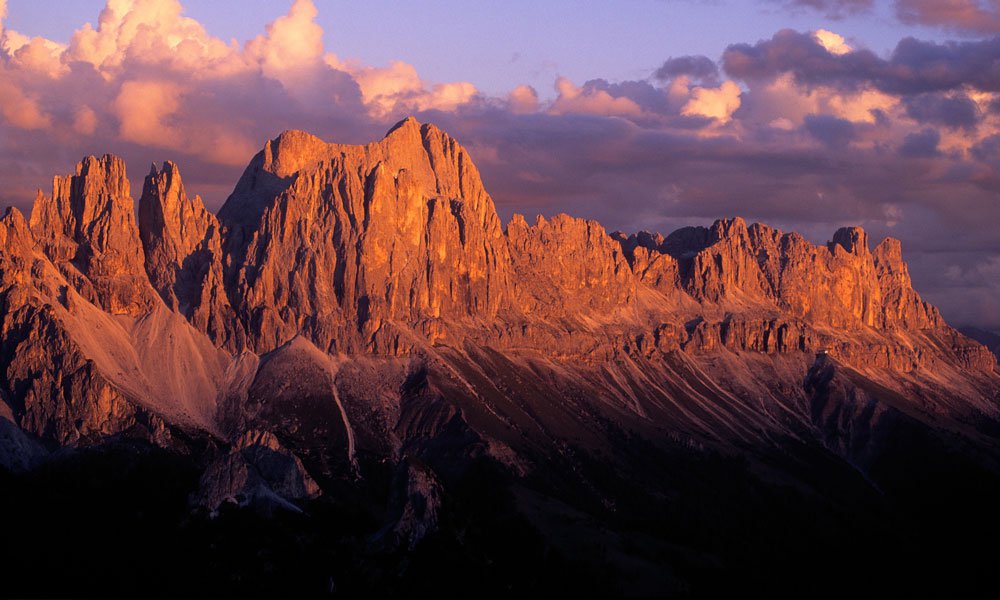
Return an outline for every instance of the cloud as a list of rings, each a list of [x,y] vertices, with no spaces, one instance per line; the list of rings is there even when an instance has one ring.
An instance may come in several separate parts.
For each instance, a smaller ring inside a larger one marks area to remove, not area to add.
[[[729,46],[723,56],[723,67],[730,76],[750,81],[772,79],[788,72],[801,85],[826,85],[856,89],[870,86],[883,92],[903,95],[963,89],[967,86],[984,91],[1000,91],[1000,37],[982,41],[936,43],[907,38],[900,41],[888,59],[884,59],[865,49],[841,53],[830,52],[814,35],[783,29],[770,39],[753,44],[737,44]]]
[[[670,80],[682,75],[694,80],[710,85],[718,85],[719,68],[714,61],[703,55],[689,55],[669,58],[653,75],[660,80]]]
[[[820,45],[831,54],[836,55],[845,55],[853,50],[846,42],[844,37],[828,30],[820,29],[813,33],[813,36]]]
[[[511,111],[515,114],[524,114],[536,112],[539,107],[539,100],[537,92],[534,88],[528,85],[520,85],[510,92],[508,96],[508,103]]]
[[[870,12],[874,7],[874,0],[784,0],[783,3],[786,8],[795,11],[800,11],[806,9],[818,12],[831,19],[840,19],[847,16]]]
[[[248,66],[246,58],[234,47],[209,35],[198,21],[182,16],[182,7],[177,0],[109,0],[99,17],[97,30],[88,23],[74,33],[62,59],[64,63],[81,62],[90,64],[108,80],[131,68],[156,66],[176,71],[187,69],[191,77],[213,77],[223,73],[232,73]]]
[[[181,88],[177,83],[162,81],[128,81],[123,83],[113,105],[120,124],[120,136],[124,140],[146,145],[177,149],[181,138],[180,133],[166,122],[166,118],[175,113],[180,106]]]
[[[940,143],[941,136],[936,130],[930,129],[926,129],[916,133],[908,134],[905,138],[903,143],[900,147],[899,152],[901,156],[915,158],[927,158],[939,156],[938,144]]]
[[[370,114],[377,117],[404,114],[426,110],[453,110],[459,106],[473,101],[480,94],[473,84],[466,82],[458,82],[429,84],[421,79],[415,68],[411,65],[402,61],[392,61],[388,67],[374,67],[361,65],[351,62],[341,62],[335,56],[327,54],[325,61],[332,68],[346,72],[355,80],[360,89],[364,102],[368,105]]]
[[[954,129],[963,129],[970,130],[976,128],[982,119],[977,103],[964,94],[953,94],[927,93],[907,98],[904,102],[908,116],[921,122],[948,127]]]
[[[317,7],[311,0],[296,0],[289,9],[243,46],[214,37],[196,20],[186,17],[178,0],[109,0],[94,25],[85,24],[73,33],[67,45],[0,28],[0,133],[5,148],[18,148],[25,156],[0,158],[23,165],[31,159],[50,166],[51,172],[28,183],[25,176],[7,182],[9,195],[30,196],[29,189],[87,154],[109,151],[158,159],[166,158],[200,164],[206,174],[212,164],[233,168],[243,165],[263,141],[285,128],[309,129],[321,135],[359,141],[379,134],[392,120],[421,110],[454,110],[476,99],[478,92],[469,82],[428,83],[419,78],[412,66],[399,61],[381,69],[344,61],[324,51],[322,28],[316,23]],[[234,180],[237,174],[224,167],[211,181]],[[40,150],[44,145],[60,149],[59,164],[55,153]],[[38,145],[37,155],[28,151]]]
[[[632,99],[622,96],[615,96],[597,86],[589,85],[578,87],[567,78],[561,77],[556,80],[555,86],[558,96],[549,110],[552,114],[581,114],[611,116],[626,116],[639,117],[643,111],[640,106]]]
[[[8,125],[21,129],[30,130],[44,129],[50,127],[52,122],[50,117],[43,112],[38,98],[27,94],[11,82],[0,79],[0,96],[4,97],[0,108],[0,113]]]
[[[246,45],[247,54],[259,63],[262,73],[267,77],[277,80],[290,87],[300,84],[321,67],[324,50],[323,43],[323,30],[314,20],[319,13],[311,0],[295,0],[287,15],[281,16],[267,26],[265,35],[260,35]]]
[[[977,0],[896,0],[896,14],[903,23],[936,26],[959,32],[981,34],[993,34],[1000,33],[1000,5],[994,0],[987,0],[986,5]]]
[[[691,99],[682,107],[681,114],[688,116],[704,116],[725,123],[730,121],[734,112],[739,108],[741,103],[740,99],[741,93],[740,87],[731,81],[726,81],[717,88],[709,88],[697,87],[693,90]]]
[[[828,115],[810,115],[805,118],[805,128],[807,132],[821,142],[831,147],[837,148],[846,147],[856,136],[855,128],[851,121]]]

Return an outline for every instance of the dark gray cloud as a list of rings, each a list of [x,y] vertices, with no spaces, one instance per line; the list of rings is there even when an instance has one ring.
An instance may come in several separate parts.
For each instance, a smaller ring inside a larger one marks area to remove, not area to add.
[[[598,90],[605,92],[615,98],[628,98],[647,111],[663,115],[676,112],[677,107],[672,106],[668,98],[660,88],[654,86],[646,81],[628,81],[611,83],[603,79],[596,79],[585,82],[581,87],[584,93],[591,93]]]
[[[973,155],[980,161],[1000,167],[1000,134],[996,134],[985,138],[973,147],[971,151]]]
[[[919,132],[908,134],[905,138],[899,149],[900,156],[911,158],[929,158],[939,156],[938,144],[940,143],[940,133],[933,129],[925,129]]]
[[[856,136],[854,125],[850,121],[827,115],[808,115],[805,119],[805,128],[808,133],[829,147],[838,148],[846,147]]]
[[[668,80],[683,75],[702,82],[713,85],[718,85],[719,68],[714,61],[703,55],[689,55],[677,57],[670,57],[653,75],[660,80]]]
[[[828,51],[811,34],[782,29],[770,39],[751,44],[736,44],[728,47],[723,56],[723,68],[729,75],[748,81],[769,79],[790,72],[799,83],[807,85],[828,85],[844,89],[857,89],[870,86],[888,93],[904,95],[955,90],[968,86],[985,91],[1000,91],[1000,37],[981,41],[937,43],[908,38],[900,41],[888,59],[883,59],[867,49],[837,55]]]
[[[965,94],[961,94],[950,96],[939,93],[929,93],[909,97],[904,100],[907,115],[916,120],[931,124],[944,126],[953,129],[960,129],[971,130],[977,127],[982,117],[978,105]]]

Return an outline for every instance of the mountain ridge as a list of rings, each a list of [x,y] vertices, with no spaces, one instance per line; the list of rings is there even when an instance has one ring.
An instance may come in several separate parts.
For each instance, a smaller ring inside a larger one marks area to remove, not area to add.
[[[929,335],[953,348],[949,361],[988,372],[993,369],[987,349],[965,342],[912,288],[898,241],[888,237],[872,251],[863,229],[840,228],[825,247],[742,218],[720,219],[707,228],[683,228],[660,240],[649,234],[608,235],[600,224],[562,214],[530,224],[517,214],[503,227],[468,154],[447,134],[409,118],[394,126],[381,141],[363,146],[332,145],[302,131],[287,131],[264,145],[217,216],[206,210],[198,197],[188,198],[178,167],[168,161],[148,175],[135,213],[123,162],[112,156],[84,159],[73,176],[54,179],[52,197],[39,196],[28,225],[39,247],[76,291],[109,313],[140,316],[153,308],[152,288],[165,305],[227,351],[266,353],[303,333],[323,351],[405,355],[429,344],[455,343],[469,336],[493,347],[548,348],[565,357],[579,355],[580,344],[555,341],[587,336],[605,354],[619,352],[614,337],[633,337],[633,345],[690,351],[712,352],[716,347],[768,353],[829,351],[844,361],[909,372],[929,358],[899,337]],[[838,340],[835,331],[852,331],[852,336]]]
[[[600,223],[562,214],[529,222],[517,214],[504,226],[467,150],[437,127],[408,118],[365,147],[331,144],[300,131],[283,132],[255,155],[217,216],[188,194],[176,164],[152,165],[135,210],[122,159],[86,157],[71,176],[54,178],[52,196],[39,194],[29,220],[15,208],[0,218],[0,417],[16,429],[0,438],[4,467],[23,470],[58,455],[36,447],[85,449],[134,440],[192,460],[201,474],[191,501],[215,513],[229,504],[293,511],[357,487],[385,504],[379,544],[412,550],[445,524],[445,498],[482,464],[535,494],[614,521],[616,503],[629,504],[624,488],[651,500],[674,496],[654,475],[662,466],[635,453],[724,462],[737,455],[765,480],[789,480],[806,489],[825,488],[796,467],[795,460],[826,473],[857,473],[860,494],[909,494],[897,468],[913,468],[905,451],[932,448],[944,474],[953,466],[1000,473],[1000,378],[992,352],[953,329],[913,288],[898,239],[887,238],[872,249],[862,228],[840,228],[826,245],[737,217],[667,235],[608,233]],[[545,529],[555,517],[531,504],[536,526]]]

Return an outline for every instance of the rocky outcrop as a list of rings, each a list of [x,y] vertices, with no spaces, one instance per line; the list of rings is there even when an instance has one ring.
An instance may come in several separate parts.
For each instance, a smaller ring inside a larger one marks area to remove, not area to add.
[[[230,452],[219,457],[208,466],[200,479],[198,491],[191,500],[194,505],[202,507],[215,514],[226,503],[252,508],[264,514],[270,514],[278,509],[300,512],[300,508],[293,502],[303,502],[321,495],[320,488],[305,469],[298,457],[280,445],[276,437],[270,433],[248,430],[233,443]]]
[[[21,213],[10,208],[0,222],[0,340],[0,380],[10,415],[24,431],[66,445],[122,432],[135,426],[146,427],[153,438],[165,436],[164,422],[131,403],[100,371],[91,356],[74,340],[71,312],[77,305],[86,304],[52,263],[34,251],[37,244]],[[90,326],[100,327],[102,323],[96,322]]]
[[[163,445],[171,443],[171,426],[214,432],[211,418],[225,356],[180,316],[166,310],[144,276],[130,270],[142,267],[142,256],[125,252],[112,230],[101,228],[100,223],[116,222],[107,212],[93,221],[98,242],[78,244],[78,248],[96,248],[92,261],[79,271],[72,260],[56,265],[47,252],[57,259],[66,257],[53,249],[53,243],[69,249],[75,243],[63,232],[52,233],[53,214],[45,212],[56,205],[36,206],[34,226],[46,237],[40,242],[21,214],[11,208],[0,222],[0,385],[12,419],[27,433],[64,445],[99,443],[107,437],[126,433]],[[95,275],[123,256],[131,257],[123,274]],[[91,193],[73,193],[72,200],[93,199]],[[128,217],[120,217],[119,222],[135,225]],[[120,196],[108,196],[108,202],[123,200]],[[119,209],[106,205],[112,215]],[[75,183],[86,191],[88,183]],[[78,216],[74,222],[89,222]]]
[[[78,164],[74,175],[53,178],[52,196],[46,197],[39,192],[31,214],[30,225],[36,239],[46,254],[83,297],[99,305],[110,314],[140,315],[152,307],[154,295],[145,276],[144,261],[124,161],[110,154],[99,158],[89,156]]]
[[[963,327],[959,329],[962,334],[984,346],[992,352],[996,357],[1000,358],[1000,335],[992,331],[982,329],[974,327]]]
[[[172,311],[191,304],[191,300],[198,297],[203,278],[198,278],[202,265],[209,266],[212,261],[211,248],[213,239],[217,248],[221,239],[217,218],[205,209],[200,197],[188,198],[177,165],[166,161],[159,173],[154,164],[145,180],[138,210],[140,236],[145,255],[145,266],[151,282]],[[198,251],[208,254],[204,257],[194,256]]]

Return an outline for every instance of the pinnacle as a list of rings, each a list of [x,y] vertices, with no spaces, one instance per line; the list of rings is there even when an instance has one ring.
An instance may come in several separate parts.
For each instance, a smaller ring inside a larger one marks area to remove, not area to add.
[[[834,234],[832,243],[841,245],[848,253],[861,254],[869,251],[867,233],[860,227],[855,226],[853,227],[843,227],[837,230]]]

